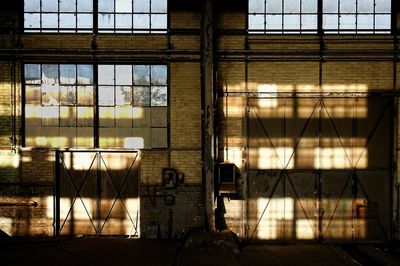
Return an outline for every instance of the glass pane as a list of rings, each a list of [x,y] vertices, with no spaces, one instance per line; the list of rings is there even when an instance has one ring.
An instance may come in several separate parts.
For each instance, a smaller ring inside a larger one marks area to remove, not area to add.
[[[62,64],[61,66],[60,64],[60,83],[65,84],[76,84],[76,66],[74,65],[66,65]]]
[[[135,0],[134,3],[134,11],[135,13],[144,12],[150,12],[150,0],[141,0],[139,1]]]
[[[374,0],[358,0],[358,12],[371,13],[373,13],[374,7]]]
[[[59,105],[59,86],[57,85],[46,85],[42,86],[42,105]]]
[[[61,107],[60,108],[60,126],[75,127],[76,125],[76,107],[67,107],[63,106]]]
[[[166,29],[167,27],[167,15],[165,14],[160,14],[156,15],[151,15],[151,28],[154,29]]]
[[[114,85],[114,65],[99,65],[98,68],[98,83],[104,85]]]
[[[340,12],[343,13],[355,13],[356,11],[356,0],[341,0],[340,3]]]
[[[391,19],[390,15],[376,15],[375,18],[375,29],[388,29],[388,31],[391,27]]]
[[[40,14],[25,13],[24,16],[24,27],[27,28],[40,28]]]
[[[91,107],[77,107],[77,111],[78,117],[77,126],[93,126],[93,119],[94,115],[93,114],[93,108]]]
[[[324,15],[323,18],[323,29],[338,29],[338,15]]]
[[[355,29],[356,27],[356,16],[354,15],[341,15],[340,18],[340,29]]]
[[[376,13],[390,13],[391,11],[391,0],[375,0],[376,4],[376,10],[375,8]]]
[[[24,12],[40,12],[40,0],[28,0],[30,1],[25,0],[24,3]]]
[[[60,86],[60,101],[62,105],[75,105],[76,103],[76,87],[74,86]]]
[[[326,13],[337,13],[338,11],[338,0],[323,0],[323,12]]]
[[[267,29],[275,30],[276,29],[282,29],[282,16],[280,15],[267,15],[266,18],[266,23]]]
[[[78,101],[78,105],[93,105],[93,86],[78,86],[77,91]]]
[[[99,105],[106,106],[114,106],[114,87],[112,86],[99,86]]]
[[[133,68],[133,74],[134,81],[133,79],[133,84],[138,85],[149,85],[150,83],[150,66],[148,65],[134,65]]]
[[[76,10],[76,0],[60,0],[60,12],[75,12]]]
[[[291,30],[300,29],[300,15],[285,15],[284,18],[284,30]]]
[[[284,3],[284,13],[299,13],[300,11],[300,0],[285,0]]]
[[[250,15],[249,18],[249,29],[255,29],[264,30],[264,21],[265,15]]]
[[[58,27],[58,15],[56,14],[42,14],[42,28],[46,28],[57,29]]]
[[[83,0],[77,0],[77,8],[78,12],[92,12],[93,10],[93,1]]]
[[[58,83],[58,65],[56,64],[43,64],[42,67],[42,83],[47,84],[54,84]]]
[[[119,85],[132,85],[132,66],[130,65],[117,65],[116,68],[116,84]]]
[[[309,30],[307,29],[312,29],[316,30],[317,28],[317,15],[303,15],[301,18],[301,28],[304,29]]]
[[[151,12],[158,13],[167,13],[167,0],[151,0]]]
[[[152,66],[151,67],[151,84],[154,85],[167,85],[167,66],[165,65],[154,65]]]
[[[91,65],[78,65],[77,68],[78,80],[78,84],[92,84],[93,82],[93,66]]]
[[[115,127],[115,108],[113,107],[100,107],[99,110],[99,114],[100,122],[99,120],[100,127]],[[110,137],[109,135],[108,137]]]
[[[40,104],[41,102],[41,87],[39,86],[35,86],[27,85],[26,87],[25,85],[26,99],[26,104]]]
[[[116,0],[115,6],[116,12],[125,13],[132,13],[132,1],[130,0]]]
[[[24,72],[25,78],[25,83],[30,84],[41,84],[41,83],[40,64],[26,64],[24,68],[25,74]]]
[[[58,10],[58,0],[42,0],[42,12],[57,12]]]
[[[98,12],[114,12],[114,0],[99,0],[98,3]],[[84,0],[86,1],[88,0]]]
[[[163,86],[159,86],[155,87],[151,87],[151,106],[167,106],[167,87]]]
[[[44,106],[46,107],[42,107],[41,113],[42,119],[42,126],[58,126],[59,124],[59,107],[57,106]]]
[[[264,0],[250,0],[249,3],[249,13],[264,13]]]
[[[131,29],[132,27],[132,15],[130,14],[117,14],[116,17],[116,28],[119,29]]]
[[[133,19],[133,28],[136,29],[149,29],[150,27],[150,19],[148,14],[134,14]]]
[[[302,0],[302,12],[305,13],[317,13],[318,3],[317,5],[317,0]]]
[[[132,103],[132,87],[130,86],[117,86],[116,89],[116,105],[131,105]]]
[[[269,13],[282,13],[282,0],[270,0],[266,1],[266,12]]]
[[[77,27],[80,28],[93,28],[93,15],[91,14],[78,14],[78,22]]]
[[[372,15],[358,15],[357,20],[357,29],[362,30],[368,30],[373,29],[374,25],[373,24],[374,20],[374,16]]]
[[[133,98],[134,102],[134,106],[149,106],[150,104],[150,91],[149,87],[143,87],[135,86],[134,89],[134,94]]]
[[[101,28],[114,28],[114,14],[99,14],[98,17],[98,27]]]
[[[60,28],[76,28],[76,15],[74,14],[60,14]]]
[[[166,148],[168,147],[167,134],[167,129],[165,128],[152,128],[151,131],[151,147],[154,148]]]

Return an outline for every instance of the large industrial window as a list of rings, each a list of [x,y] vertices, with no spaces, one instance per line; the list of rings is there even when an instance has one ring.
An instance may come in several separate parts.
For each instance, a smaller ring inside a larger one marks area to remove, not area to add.
[[[24,28],[25,32],[59,32],[63,33],[74,32],[83,33],[97,31],[101,33],[165,33],[167,28],[167,0],[100,0],[96,1],[88,0],[24,0]]]
[[[24,106],[25,120],[25,145],[33,147],[94,147],[97,141],[100,148],[166,148],[168,144],[168,119],[167,65],[97,65],[98,82],[94,81],[94,66],[82,64],[25,64],[24,71],[25,102]]]
[[[276,33],[316,33],[317,31],[327,33],[358,33],[364,33],[368,34],[375,33],[390,33],[391,25],[391,0],[289,0],[249,0],[248,19],[248,27],[249,33],[271,34]],[[322,10],[321,16],[319,16],[318,10]],[[323,21],[318,23],[319,18]]]

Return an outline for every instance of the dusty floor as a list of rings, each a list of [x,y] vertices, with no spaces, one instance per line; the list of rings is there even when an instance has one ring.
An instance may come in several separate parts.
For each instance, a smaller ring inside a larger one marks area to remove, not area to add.
[[[246,266],[255,265],[359,265],[400,265],[400,261],[391,256],[384,254],[377,249],[370,246],[359,249],[347,246],[307,244],[271,245],[273,244],[245,245],[235,252],[219,249],[215,247],[210,248],[202,247],[184,247],[180,242],[171,240],[142,240],[123,238],[76,238],[72,239],[22,239],[0,240],[0,265],[128,265],[225,265],[242,265]]]

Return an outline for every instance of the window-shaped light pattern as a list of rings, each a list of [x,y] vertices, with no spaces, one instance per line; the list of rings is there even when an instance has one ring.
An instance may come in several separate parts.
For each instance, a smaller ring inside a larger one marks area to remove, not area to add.
[[[288,33],[286,34],[295,33],[295,34],[302,33],[317,33],[317,13],[318,7],[317,0],[249,0],[248,27],[250,33],[273,34]]]
[[[390,33],[391,25],[391,0],[323,0],[323,29],[325,33],[347,33],[351,34],[358,33],[362,34],[364,33],[368,34],[373,33]]]
[[[167,116],[168,110],[167,69],[167,65],[98,65],[98,93],[99,115],[99,143],[101,148],[119,147],[128,148],[167,148]]]
[[[24,66],[25,100],[25,141],[27,146],[45,146],[68,147],[91,147],[93,143],[94,101],[93,66],[84,64],[27,64]]]
[[[85,33],[93,31],[93,1],[83,0],[24,0],[24,26],[25,32],[78,32]]]
[[[134,33],[165,33],[167,28],[167,0],[98,0],[98,24],[99,32]]]

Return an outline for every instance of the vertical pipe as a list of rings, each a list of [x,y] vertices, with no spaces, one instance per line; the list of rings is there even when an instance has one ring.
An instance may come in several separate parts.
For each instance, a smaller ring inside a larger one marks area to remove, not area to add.
[[[99,106],[98,101],[99,103],[98,83],[98,66],[96,62],[93,65],[93,83],[94,91],[93,89],[94,95],[94,107],[93,105],[94,111],[94,124],[93,128],[94,144],[93,142],[94,148],[99,148]]]
[[[60,231],[60,158],[60,151],[56,149],[56,170],[55,181],[53,191],[53,200],[54,204],[53,213],[54,235],[59,237]]]
[[[101,200],[102,194],[101,171],[101,165],[102,157],[101,152],[96,152],[97,167],[96,174],[96,180],[97,208],[97,234],[100,235],[101,235],[101,230],[102,226],[101,221],[102,216],[101,211]]]

